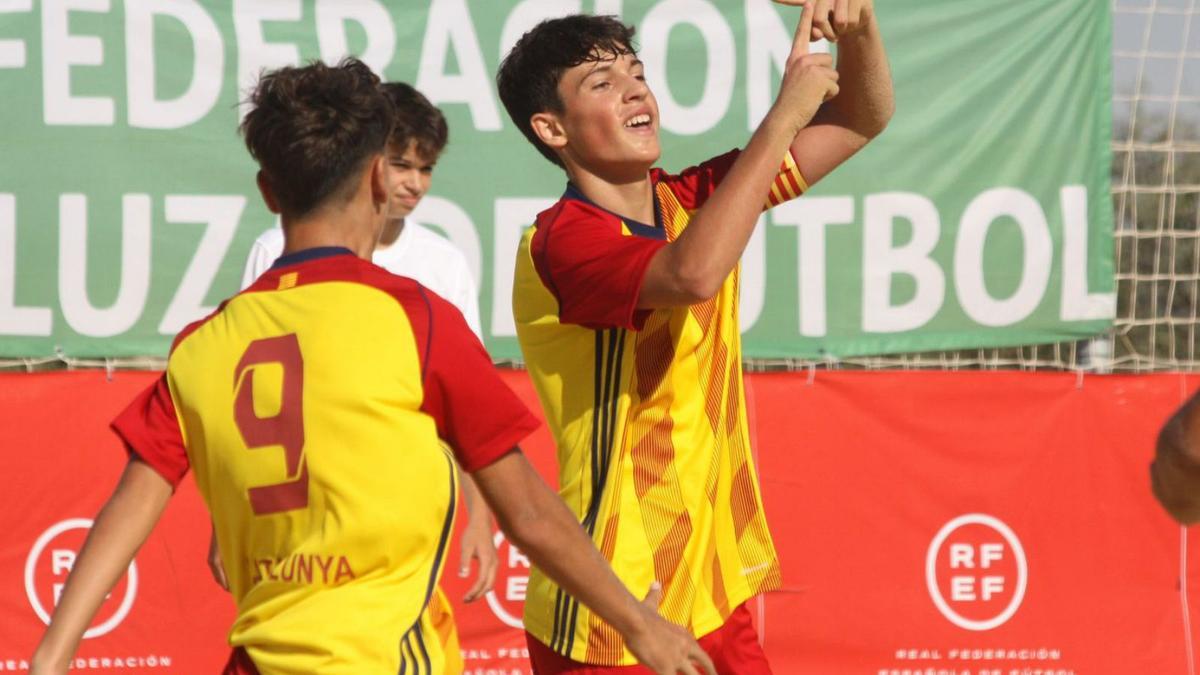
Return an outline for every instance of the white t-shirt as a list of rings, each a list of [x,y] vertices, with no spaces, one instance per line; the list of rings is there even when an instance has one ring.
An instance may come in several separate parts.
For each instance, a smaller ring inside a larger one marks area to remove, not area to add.
[[[394,274],[414,279],[458,308],[473,332],[482,339],[477,287],[463,253],[447,239],[408,218],[398,238],[392,245],[373,254],[372,262]],[[261,234],[252,245],[243,277],[242,288],[247,287],[272,265],[281,254],[284,246],[283,228],[277,226]]]

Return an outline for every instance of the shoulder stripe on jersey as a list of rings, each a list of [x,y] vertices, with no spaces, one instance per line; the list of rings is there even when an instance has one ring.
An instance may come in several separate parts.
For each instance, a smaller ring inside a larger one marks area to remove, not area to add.
[[[410,658],[413,665],[413,675],[424,675],[428,671],[423,671],[420,661],[416,653],[416,650],[413,645],[413,635],[411,631],[410,633],[405,639],[405,645],[409,659]],[[420,625],[419,622],[413,627],[415,628]]]
[[[420,650],[426,673],[433,674],[431,659],[427,647],[426,647],[420,620],[415,626],[415,634],[416,642]]]
[[[408,670],[408,664],[411,658],[409,655],[409,637],[407,633],[403,637],[400,644],[400,664],[399,675],[409,675]],[[412,675],[416,675],[414,672]]]
[[[449,503],[431,574],[422,608],[427,607],[436,586],[448,543],[456,510],[457,494],[457,469],[450,457],[447,453],[445,457],[449,468]]]
[[[591,435],[591,452],[592,490],[591,494],[593,501],[596,494],[597,474],[600,439],[600,425],[604,386],[607,381],[604,355],[603,330],[594,330],[594,361],[593,369],[594,383],[594,399]],[[563,650],[567,639],[565,634],[569,618],[572,601],[560,587],[556,593],[556,603],[551,645],[552,650],[569,657],[569,650]],[[587,530],[587,524],[591,511],[591,503],[581,523]]]
[[[562,618],[566,612],[567,596],[560,586],[555,593],[555,613],[552,632],[551,647],[555,652],[561,652],[559,646],[562,622]]]
[[[408,659],[405,655],[405,648],[411,658],[413,670],[411,675],[433,675],[427,650],[423,642],[423,637],[420,625],[421,619],[428,606],[438,579],[457,507],[457,470],[449,453],[444,452],[449,468],[449,501],[448,508],[425,596],[422,606],[422,611],[415,622],[404,634],[400,642],[401,662],[400,675],[410,675],[407,671]],[[415,635],[423,655],[427,670],[422,673],[410,639]]]
[[[615,328],[595,331],[594,399],[592,433],[591,474],[592,491],[587,511],[581,524],[593,538],[615,444],[615,429],[620,391],[619,386],[626,330]],[[569,658],[572,651],[578,617],[579,602],[559,588],[557,592],[554,628],[551,648]]]
[[[622,369],[625,340],[627,333],[626,329],[612,329],[610,340],[610,360],[615,356],[615,365],[611,368],[609,377],[611,381],[611,393],[606,403],[608,410],[608,421],[606,426],[607,438],[605,445],[606,450],[602,457],[602,466],[599,484],[599,492],[603,492],[607,479],[612,458],[617,445],[616,432],[618,417],[618,409],[620,394],[620,380]],[[590,532],[594,534],[599,515],[600,501],[598,497],[593,503],[591,517]]]
[[[424,387],[425,382],[425,378],[428,371],[428,365],[429,357],[433,343],[434,323],[434,316],[431,302],[423,285],[417,284],[416,287],[420,293],[420,295],[425,304],[428,318],[427,323],[427,331],[425,346],[425,352],[421,357],[421,368],[422,384]]]

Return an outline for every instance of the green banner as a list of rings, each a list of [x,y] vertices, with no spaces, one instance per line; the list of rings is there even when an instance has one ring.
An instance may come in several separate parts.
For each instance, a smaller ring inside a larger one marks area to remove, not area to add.
[[[486,344],[496,359],[520,358],[509,305],[514,253],[521,230],[562,192],[566,178],[532,149],[508,120],[497,98],[492,77],[502,55],[523,31],[544,17],[579,11],[617,14],[637,26],[641,56],[662,112],[664,168],[677,170],[744,143],[773,100],[799,11],[762,0],[570,0],[385,2],[381,0],[181,0],[159,3],[111,0],[5,0],[0,3],[0,326],[0,356],[117,357],[166,354],[172,334],[237,291],[250,243],[275,223],[253,185],[256,168],[236,134],[240,100],[263,68],[355,53],[389,80],[411,81],[446,112],[452,138],[415,220],[440,229],[463,249],[478,279]],[[742,324],[746,357],[840,356],[1048,342],[1095,334],[1110,325],[1115,309],[1109,170],[1111,29],[1108,3],[1091,0],[879,0],[877,10],[894,71],[898,111],[884,135],[802,198],[765,214],[743,260]]]

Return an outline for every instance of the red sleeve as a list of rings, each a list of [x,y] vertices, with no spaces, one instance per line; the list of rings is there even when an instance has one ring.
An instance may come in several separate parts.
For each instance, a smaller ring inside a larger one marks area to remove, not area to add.
[[[175,488],[189,470],[189,463],[165,374],[132,401],[127,408],[112,421],[111,428],[124,442],[127,452],[149,465]]]
[[[433,293],[422,289],[428,303],[429,319],[426,336],[418,336],[418,342],[425,341],[424,392],[422,410],[434,418],[440,436],[452,448],[459,463],[465,471],[472,472],[486,467],[507,453],[539,426],[540,422],[500,378],[488,354],[457,308]]]
[[[704,204],[724,178],[740,154],[740,149],[734,149],[710,159],[696,166],[685,169],[677,175],[662,173],[658,174],[658,181],[667,183],[685,209],[698,209]]]
[[[674,176],[659,172],[656,176],[659,181],[667,183],[685,209],[696,209],[701,208],[725,177],[740,154],[741,150],[735,149],[693,167],[686,169],[678,175]],[[798,197],[809,189],[790,150],[785,156],[763,204],[765,210]]]
[[[637,311],[637,303],[647,268],[655,253],[666,244],[666,240],[632,234],[625,231],[619,218],[596,207],[573,199],[565,199],[540,217],[531,245],[531,257],[539,275],[559,303],[559,322],[597,329],[618,327],[636,330],[641,328],[647,313]]]

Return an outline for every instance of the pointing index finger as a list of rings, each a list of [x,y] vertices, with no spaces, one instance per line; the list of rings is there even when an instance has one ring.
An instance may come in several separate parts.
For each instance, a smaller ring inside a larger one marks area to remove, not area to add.
[[[813,0],[806,0],[798,4],[802,7],[802,13],[796,31],[791,51],[789,55],[789,61],[808,55],[810,51],[810,42],[814,17]]]

